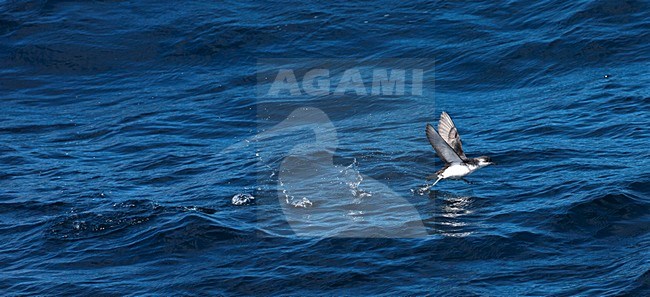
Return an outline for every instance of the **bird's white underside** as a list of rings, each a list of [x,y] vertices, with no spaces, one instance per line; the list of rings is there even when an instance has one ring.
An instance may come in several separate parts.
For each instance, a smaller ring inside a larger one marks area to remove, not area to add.
[[[469,174],[475,170],[477,168],[470,168],[475,166],[470,166],[459,164],[452,164],[438,176],[444,179],[450,178],[454,179],[458,179],[463,177],[468,174]]]

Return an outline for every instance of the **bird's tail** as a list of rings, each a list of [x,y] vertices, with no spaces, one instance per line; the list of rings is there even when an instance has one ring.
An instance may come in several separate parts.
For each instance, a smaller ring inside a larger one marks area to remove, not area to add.
[[[435,181],[433,185],[430,186],[433,187],[434,186],[443,178],[439,176],[437,180]]]

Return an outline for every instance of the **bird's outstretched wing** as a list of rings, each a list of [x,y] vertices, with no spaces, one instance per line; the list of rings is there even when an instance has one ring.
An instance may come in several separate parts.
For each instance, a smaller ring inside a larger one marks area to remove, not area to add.
[[[459,164],[463,162],[461,158],[435,130],[430,124],[427,124],[426,129],[426,134],[429,141],[439,157],[446,163],[454,163]]]
[[[462,160],[468,160],[462,148],[462,144],[460,136],[454,123],[451,118],[446,112],[442,112],[439,122],[438,127],[438,131],[443,140],[451,147]]]

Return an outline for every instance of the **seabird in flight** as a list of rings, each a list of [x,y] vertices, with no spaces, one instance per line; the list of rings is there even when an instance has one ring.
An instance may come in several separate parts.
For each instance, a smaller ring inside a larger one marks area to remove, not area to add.
[[[436,173],[437,181],[431,186],[435,186],[441,179],[464,179],[465,176],[480,168],[493,164],[488,156],[482,156],[474,158],[467,158],[462,148],[461,140],[456,127],[450,116],[446,112],[442,112],[439,122],[437,132],[432,125],[427,123],[426,128],[426,132],[427,138],[441,160],[445,162],[445,166]]]

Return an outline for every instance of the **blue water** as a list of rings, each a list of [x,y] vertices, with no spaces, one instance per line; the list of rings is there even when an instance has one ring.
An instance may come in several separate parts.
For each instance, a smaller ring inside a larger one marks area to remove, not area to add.
[[[650,46],[650,4],[646,1],[409,1],[355,2],[269,1],[247,2],[0,1],[0,292],[4,295],[421,295],[617,295],[646,296],[650,294]],[[257,96],[261,59],[296,59],[301,66],[341,58],[351,65],[386,59],[425,59],[435,74],[435,96],[365,96],[271,99]],[[443,109],[454,117],[469,156],[489,155],[497,163],[467,177],[471,183],[443,181],[431,189],[426,178],[442,166],[425,138],[424,124],[436,121]],[[315,111],[304,120],[274,130],[292,111]],[[337,133],[323,146],[313,145],[322,126]],[[231,200],[237,194],[255,197],[239,206]]]

